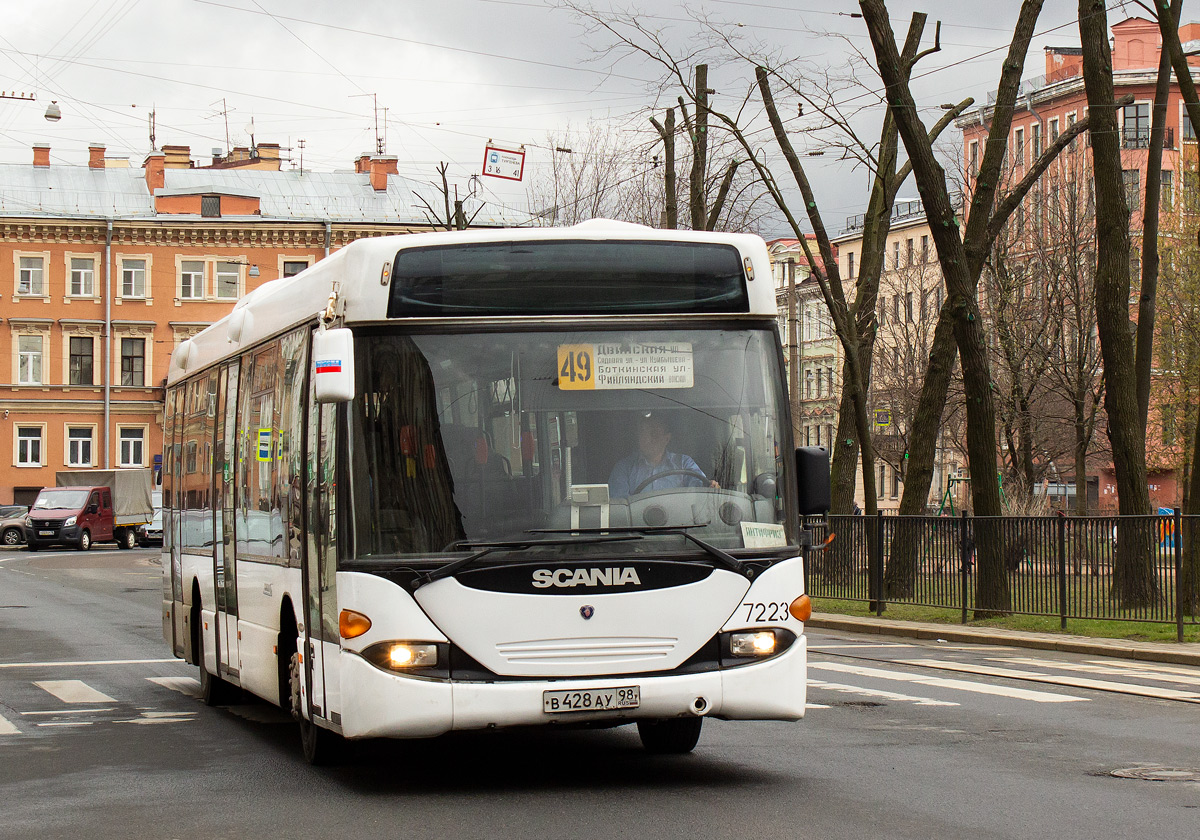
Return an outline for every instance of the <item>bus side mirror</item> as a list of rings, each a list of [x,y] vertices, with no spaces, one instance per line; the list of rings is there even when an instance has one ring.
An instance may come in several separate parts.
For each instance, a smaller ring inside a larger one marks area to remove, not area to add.
[[[821,447],[798,447],[796,451],[796,464],[799,510],[801,516],[826,514],[831,506],[830,461],[828,452]]]
[[[354,346],[352,330],[345,328],[318,330],[313,337],[314,396],[317,403],[334,403],[351,401],[355,395]]]

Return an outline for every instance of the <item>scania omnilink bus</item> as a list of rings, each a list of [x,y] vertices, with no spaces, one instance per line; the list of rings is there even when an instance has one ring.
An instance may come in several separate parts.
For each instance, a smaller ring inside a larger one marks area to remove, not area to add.
[[[239,301],[231,314],[175,348],[170,367],[165,408],[163,630],[176,655],[198,665],[204,699],[216,704],[235,686],[290,709],[300,722],[304,755],[323,761],[347,738],[432,736],[454,730],[546,724],[603,726],[634,722],[649,751],[686,752],[696,744],[704,718],[796,720],[805,715],[806,671],[801,517],[828,507],[828,465],[823,450],[793,449],[775,298],[766,248],[755,236],[655,230],[599,220],[564,229],[429,233],[359,240],[296,276],[267,283]],[[641,449],[642,427],[653,428],[659,451]]]

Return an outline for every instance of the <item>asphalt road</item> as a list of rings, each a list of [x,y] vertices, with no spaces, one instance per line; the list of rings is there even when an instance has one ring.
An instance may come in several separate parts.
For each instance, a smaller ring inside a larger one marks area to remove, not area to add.
[[[1200,837],[1200,669],[993,647],[929,643],[837,633],[811,633],[810,712],[801,724],[708,722],[693,755],[659,758],[642,753],[635,731],[465,733],[428,741],[360,745],[345,766],[318,770],[302,762],[295,725],[277,709],[257,702],[214,709],[199,703],[195,669],[170,658],[161,637],[157,553],[98,548],[89,553],[0,551],[0,838],[434,837],[611,838],[1001,838]],[[1157,781],[1113,777],[1116,769],[1177,780]]]

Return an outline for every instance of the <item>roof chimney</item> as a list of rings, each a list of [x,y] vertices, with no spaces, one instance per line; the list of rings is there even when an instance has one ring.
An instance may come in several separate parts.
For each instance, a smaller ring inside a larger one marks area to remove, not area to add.
[[[371,156],[369,160],[370,184],[375,191],[385,191],[387,187],[387,176],[390,174],[394,175],[398,174],[397,162],[398,158],[394,156]]]
[[[165,155],[160,152],[154,152],[147,156],[144,163],[145,179],[149,190],[151,194],[165,186]]]
[[[50,165],[50,146],[46,143],[35,143],[33,146],[33,165],[36,167],[43,167],[48,168]]]
[[[164,156],[164,164],[165,168],[191,168],[190,147],[186,145],[164,145],[161,150]]]
[[[354,160],[355,173],[364,173],[369,171],[370,167],[370,161],[371,155],[368,153],[364,153]]]
[[[89,145],[89,169],[101,169],[105,168],[105,152],[106,148],[104,144],[93,143]]]

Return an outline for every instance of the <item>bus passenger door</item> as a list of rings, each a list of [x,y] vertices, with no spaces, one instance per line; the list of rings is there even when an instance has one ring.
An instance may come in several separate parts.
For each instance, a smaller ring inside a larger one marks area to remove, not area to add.
[[[240,363],[235,360],[221,369],[217,390],[216,427],[213,467],[215,496],[221,501],[215,513],[214,563],[216,598],[216,631],[218,639],[218,675],[239,678],[240,667],[235,552],[235,496],[236,476],[235,463],[237,424],[237,400]]]
[[[304,571],[305,597],[305,646],[304,671],[309,715],[340,723],[340,686],[337,669],[340,648],[335,581],[337,537],[336,528],[336,484],[334,478],[337,406],[316,404],[310,386],[307,450],[307,534]]]

